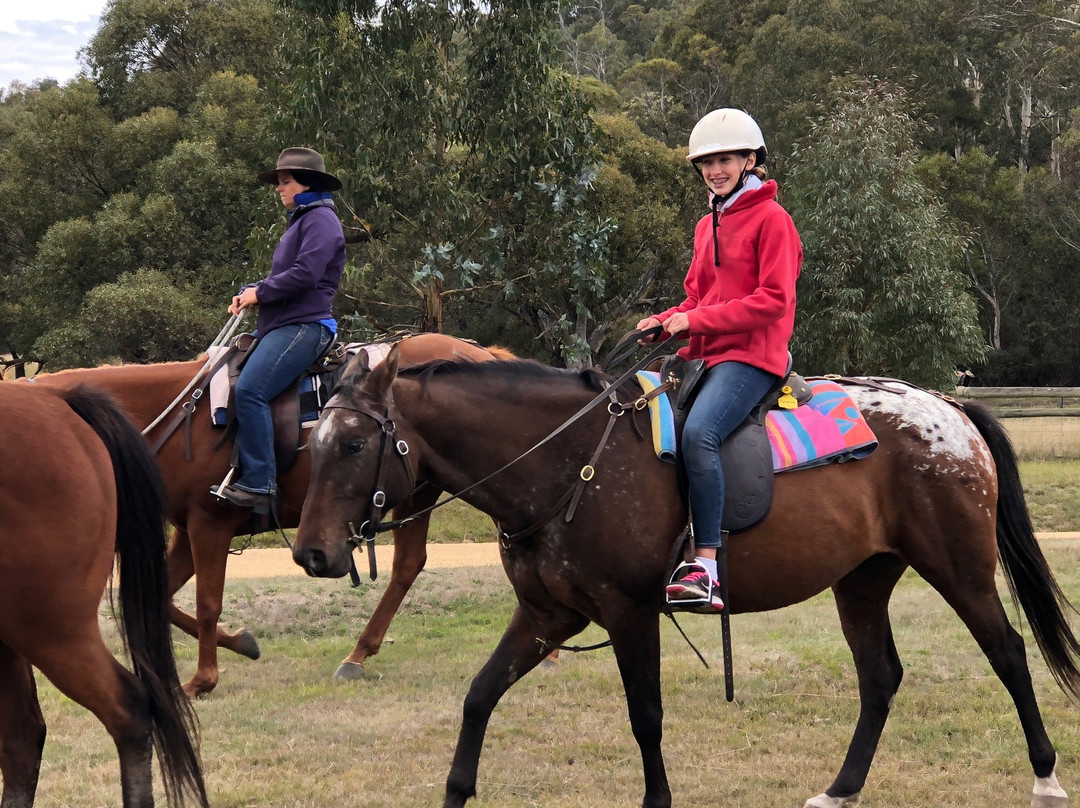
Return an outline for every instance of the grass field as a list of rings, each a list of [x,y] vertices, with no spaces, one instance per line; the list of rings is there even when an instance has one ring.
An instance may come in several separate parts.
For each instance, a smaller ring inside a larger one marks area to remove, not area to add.
[[[1020,465],[1022,479],[1034,527],[1038,531],[1058,531],[1073,532],[1080,531],[1080,460],[1071,459],[1023,460]]]
[[[330,679],[382,591],[379,585],[350,589],[344,581],[293,579],[229,581],[224,612],[259,636],[264,658],[255,662],[223,654],[222,685],[198,706],[209,789],[215,808],[440,806],[467,686],[494,646],[515,603],[512,592],[499,568],[431,570],[422,574],[391,629],[395,642],[368,664],[376,678],[349,684]],[[829,784],[843,757],[859,708],[853,669],[829,592],[803,604],[773,613],[733,617],[736,702],[724,702],[718,619],[687,615],[679,621],[713,666],[706,671],[668,621],[664,621],[665,752],[676,806],[798,807]],[[1027,806],[1033,781],[1012,703],[958,619],[920,578],[908,574],[893,599],[894,633],[907,671],[864,793],[863,806],[980,807]],[[507,694],[494,715],[481,761],[478,806],[567,808],[640,805],[642,784],[638,752],[629,728],[618,675],[609,649],[583,654],[566,654],[560,667],[533,671]],[[40,806],[119,806],[118,768],[112,743],[95,719],[42,682],[43,709],[50,725],[38,802]],[[1064,787],[1080,794],[1080,727],[1076,707],[1056,688],[1027,634],[1034,682],[1049,732],[1059,751],[1058,773]],[[1080,541],[1046,541],[1046,553],[1069,597],[1080,603]],[[181,673],[190,674],[196,650],[194,640],[177,634]],[[583,645],[605,638],[594,626],[578,639]],[[191,608],[191,586],[180,591],[179,603]]]

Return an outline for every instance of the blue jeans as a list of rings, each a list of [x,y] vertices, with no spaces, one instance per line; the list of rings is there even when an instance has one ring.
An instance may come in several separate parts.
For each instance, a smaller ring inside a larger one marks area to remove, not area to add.
[[[273,425],[269,402],[289,386],[330,344],[332,335],[329,329],[317,322],[282,326],[261,337],[243,367],[235,388],[235,400],[238,429],[237,439],[240,477],[232,484],[237,488],[253,493],[276,494],[276,466]]]
[[[720,444],[746,419],[754,407],[777,381],[777,377],[763,370],[743,363],[731,361],[718,364],[709,369],[698,390],[685,423],[681,443],[687,476],[696,547],[714,548],[721,546],[721,519],[723,511],[725,486],[719,455]]]

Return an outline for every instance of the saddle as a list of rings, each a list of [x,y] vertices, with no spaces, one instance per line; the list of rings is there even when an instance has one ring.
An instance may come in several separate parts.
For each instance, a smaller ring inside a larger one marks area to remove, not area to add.
[[[269,402],[274,434],[275,456],[278,470],[283,473],[293,466],[302,447],[301,430],[317,419],[349,357],[346,345],[335,342],[283,391]],[[241,334],[235,338],[224,358],[224,365],[227,370],[228,387],[224,418],[215,421],[215,425],[225,427],[222,443],[235,435],[235,384],[256,340],[251,334]]]
[[[789,371],[758,403],[747,418],[721,445],[719,454],[725,482],[724,507],[721,520],[721,529],[731,532],[746,530],[754,526],[766,516],[772,504],[774,475],[771,447],[765,428],[766,413],[773,408],[792,409],[809,401],[813,392],[803,378],[790,370],[789,358]],[[659,372],[663,383],[668,384],[673,404],[676,439],[680,442],[684,424],[698,386],[706,370],[705,360],[688,361],[673,355],[662,358],[653,369]],[[677,454],[677,464],[681,493],[687,499],[687,478],[681,461],[682,453]]]

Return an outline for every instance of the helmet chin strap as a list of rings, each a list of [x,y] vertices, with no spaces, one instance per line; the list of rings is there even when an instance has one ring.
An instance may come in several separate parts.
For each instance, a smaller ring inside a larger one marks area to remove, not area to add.
[[[734,187],[728,194],[722,196],[714,193],[711,201],[712,217],[712,230],[714,253],[714,266],[719,267],[719,245],[717,233],[720,220],[720,209],[724,203],[743,188],[750,171],[746,166],[750,160],[748,156],[739,177]],[[700,175],[704,176],[696,162],[694,165]]]

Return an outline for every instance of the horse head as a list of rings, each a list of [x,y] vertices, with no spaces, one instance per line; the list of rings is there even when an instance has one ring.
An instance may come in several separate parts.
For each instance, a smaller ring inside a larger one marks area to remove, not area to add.
[[[366,356],[362,352],[349,362],[309,441],[313,470],[293,550],[294,561],[314,577],[341,577],[350,571],[352,550],[358,541],[373,538],[384,513],[410,496],[415,486],[416,467],[395,406],[392,387],[397,375],[401,351],[395,346],[384,361],[369,370]]]

